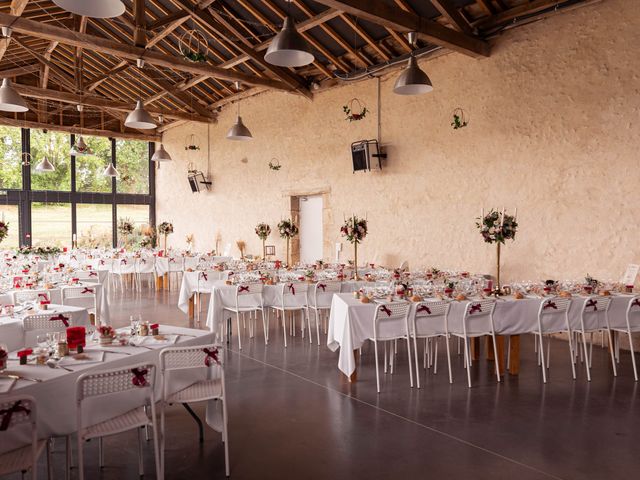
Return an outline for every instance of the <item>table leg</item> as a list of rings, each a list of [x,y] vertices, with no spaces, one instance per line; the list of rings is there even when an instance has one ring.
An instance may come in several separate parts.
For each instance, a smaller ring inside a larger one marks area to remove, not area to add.
[[[161,276],[156,276],[156,290],[162,290],[163,288],[163,277]]]
[[[193,295],[189,298],[188,305],[188,316],[189,320],[193,320],[194,318],[194,301],[195,295]]]
[[[510,375],[519,375],[520,359],[520,335],[512,335],[510,338],[510,352],[509,371]]]
[[[349,383],[353,383],[357,381],[357,366],[356,368],[349,378]],[[355,349],[354,351],[354,355],[355,363],[358,364],[359,362],[360,357],[360,353],[359,349]]]
[[[169,274],[167,273],[165,273],[164,276],[164,289],[166,290],[170,290],[169,278]]]
[[[498,358],[497,360],[498,364],[499,371],[501,376],[505,375],[505,337],[503,336],[496,335],[496,346]],[[491,351],[493,348],[491,345]]]
[[[478,337],[475,337],[470,339],[471,357],[473,362],[474,361],[479,361],[480,341]]]

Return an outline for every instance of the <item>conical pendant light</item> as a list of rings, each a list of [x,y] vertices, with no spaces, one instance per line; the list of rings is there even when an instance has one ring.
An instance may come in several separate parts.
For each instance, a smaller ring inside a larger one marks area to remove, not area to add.
[[[138,100],[135,109],[129,113],[125,121],[125,126],[130,128],[143,129],[155,129],[157,126],[152,116],[145,110],[143,105],[142,100]]]
[[[307,42],[297,30],[293,19],[288,15],[284,21],[283,28],[272,40],[264,57],[267,62],[274,65],[285,67],[301,67],[312,63],[315,59]]]
[[[118,177],[119,173],[113,164],[113,162],[110,162],[106,169],[104,170],[103,175],[105,176],[114,177]]]
[[[168,161],[172,161],[172,159],[170,155],[164,148],[163,144],[161,143],[159,148],[155,151],[151,159],[153,161],[161,162]]]
[[[0,111],[11,112],[27,112],[29,109],[24,100],[20,95],[11,85],[9,78],[4,78],[0,87]]]
[[[238,115],[236,121],[227,134],[226,139],[233,140],[244,141],[253,139],[252,135],[248,128],[242,123],[242,118]]]
[[[42,161],[36,166],[35,170],[39,172],[51,172],[55,171],[55,166],[51,163],[46,155],[45,155]]]
[[[393,92],[400,95],[417,95],[427,93],[433,90],[432,84],[426,73],[420,69],[414,56],[412,54],[409,59],[407,67],[403,71],[396,80]]]
[[[79,135],[75,143],[70,150],[70,154],[74,156],[79,156],[92,155],[93,152],[86,143],[81,135]]]
[[[119,0],[53,0],[56,5],[67,11],[83,16],[94,18],[112,18],[122,15],[125,11],[125,5]]]

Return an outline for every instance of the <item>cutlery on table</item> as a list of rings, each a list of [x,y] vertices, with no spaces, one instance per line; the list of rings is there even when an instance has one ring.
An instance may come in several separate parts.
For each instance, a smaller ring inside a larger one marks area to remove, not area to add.
[[[30,382],[40,383],[44,381],[41,379],[35,378],[25,377],[21,375],[10,374],[6,374],[4,375],[0,375],[0,379],[2,377],[7,378],[11,378],[17,380],[32,381]]]
[[[62,365],[59,365],[59,362],[53,359],[49,359],[46,361],[46,365],[50,368],[55,369],[59,368],[65,370],[69,372],[73,372],[73,370]]]

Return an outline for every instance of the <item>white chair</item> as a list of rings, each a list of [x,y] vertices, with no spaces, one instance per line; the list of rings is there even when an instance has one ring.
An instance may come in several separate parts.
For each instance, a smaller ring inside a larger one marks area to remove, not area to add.
[[[67,327],[74,325],[72,316],[68,314],[51,312],[44,314],[37,314],[25,316],[22,321],[24,332],[24,345],[31,345],[36,343],[38,335],[49,332],[61,332],[65,331]]]
[[[254,320],[257,318],[257,312],[260,311],[262,316],[265,342],[268,343],[268,327],[265,315],[263,297],[263,283],[249,283],[251,284],[237,285],[235,291],[235,303],[231,306],[224,306],[222,310],[230,312],[236,316],[238,343],[240,349],[242,349],[241,338],[240,317],[248,313],[250,322],[250,336],[252,339],[255,324],[252,320],[252,313]],[[228,332],[232,331],[229,322]]]
[[[338,281],[320,281],[315,284],[314,294],[308,298],[309,302],[307,307],[315,313],[317,337],[318,345],[320,345],[320,315],[323,311],[328,314],[331,308],[332,299],[334,293],[341,293],[342,283]],[[309,340],[311,344],[312,342],[311,325],[310,318],[308,323],[309,333]]]
[[[65,305],[71,305],[86,308],[95,315],[96,324],[99,324],[99,311],[97,302],[99,285],[88,285],[86,286],[69,286],[61,288],[62,304]]]
[[[31,302],[50,301],[50,292],[45,290],[46,291],[28,290],[21,290],[13,292],[13,303],[17,305],[27,302]]]
[[[0,455],[0,476],[21,472],[24,479],[24,474],[30,470],[32,480],[37,480],[37,462],[45,446],[47,452],[48,478],[51,478],[51,471],[50,452],[48,440],[38,440],[37,427],[37,404],[35,398],[25,395],[10,396],[0,397],[0,438],[14,444],[15,448]],[[14,433],[17,438],[22,438],[21,433],[29,434],[31,442],[26,444],[12,439]],[[27,427],[30,431],[26,432]]]
[[[381,392],[380,383],[379,365],[378,354],[378,341],[389,341],[401,339],[406,339],[410,378],[410,386],[413,387],[413,375],[410,342],[410,334],[408,317],[411,305],[409,302],[395,302],[377,305],[373,318],[373,336],[368,339],[374,343],[376,374],[377,393]],[[390,355],[391,359],[390,366],[392,375],[394,368],[394,352],[392,346]],[[385,359],[384,372],[387,373],[387,349],[385,343]]]
[[[417,341],[418,338],[425,338],[424,358],[423,362],[425,370],[427,367],[427,356],[433,356],[434,374],[437,374],[438,338],[445,337],[449,377],[449,382],[452,383],[452,376],[448,324],[448,316],[450,305],[448,301],[434,301],[432,302],[421,302],[416,305],[415,313],[411,317],[411,334],[413,338],[417,388],[420,388],[420,382]],[[429,342],[435,338],[435,347],[428,348]],[[431,358],[428,363],[431,364]]]
[[[147,285],[151,288],[155,289],[155,279],[156,275],[155,262],[155,257],[151,256],[143,256],[135,259],[135,274],[137,287],[140,292],[142,289],[142,282],[143,276],[146,277]]]
[[[192,347],[172,347],[163,349],[160,355],[160,367],[162,378],[162,400],[160,404],[161,424],[161,467],[163,477],[165,470],[165,441],[167,434],[165,423],[165,407],[174,403],[183,404],[191,414],[188,403],[216,400],[222,402],[222,439],[225,450],[225,466],[226,476],[229,477],[230,473],[228,441],[228,423],[225,384],[224,369],[218,356],[222,354],[215,345],[201,345]],[[199,380],[195,380],[185,386],[184,377],[193,378],[195,372],[201,373]],[[175,391],[174,384],[179,384],[179,390]]]
[[[608,312],[611,302],[611,296],[602,296],[596,295],[585,298],[582,304],[580,314],[580,324],[572,330],[576,335],[581,336],[584,355],[587,380],[591,381],[590,371],[592,358],[592,348],[593,344],[591,343],[589,351],[587,350],[586,339],[587,333],[599,332],[603,330],[607,330],[609,337],[609,345],[613,346],[611,331],[605,327],[609,324]],[[611,359],[613,365],[614,375],[617,375],[613,348],[610,348]],[[604,314],[605,321],[603,326],[598,317],[600,313]]]
[[[295,313],[300,312],[302,317],[301,328],[303,338],[304,338],[305,320],[305,315],[308,319],[308,284],[301,282],[293,282],[289,283],[284,283],[279,286],[280,290],[280,303],[270,306],[276,313],[276,317],[282,313],[283,336],[285,349],[287,346],[287,335],[286,314],[290,313],[290,335],[295,336]]]
[[[176,278],[176,285],[179,285],[179,282],[184,271],[184,257],[180,256],[169,256],[167,262],[168,271],[168,275],[170,278],[173,274]],[[171,285],[171,279],[169,285]]]
[[[209,294],[211,293],[213,285],[218,276],[218,272],[211,270],[197,272],[198,274],[196,288],[194,292],[194,306],[197,326],[199,326],[201,321],[201,314],[202,306],[205,302],[202,301],[202,295]]]
[[[449,332],[453,335],[463,339],[465,352],[464,358],[467,371],[468,383],[469,388],[471,388],[471,378],[470,373],[471,363],[471,357],[469,339],[488,335],[491,336],[493,346],[497,381],[500,382],[499,358],[498,354],[493,317],[496,301],[495,299],[484,299],[484,300],[468,302],[465,306],[461,330],[456,329]]]
[[[94,438],[98,438],[99,458],[99,466],[103,466],[102,438],[132,430],[137,430],[139,446],[138,465],[140,477],[144,474],[142,453],[143,443],[143,427],[151,426],[154,432],[153,439],[155,459],[156,477],[162,479],[162,471],[160,462],[158,434],[156,418],[154,389],[155,377],[155,366],[151,364],[140,364],[130,367],[100,372],[83,374],[77,379],[76,386],[77,421],[77,443],[79,480],[84,480],[83,442]],[[96,424],[92,425],[85,424],[87,418],[91,418],[92,412],[100,408],[100,403],[110,402],[115,404],[120,400],[134,395],[134,391],[140,394],[147,405],[137,407],[127,412]],[[151,417],[146,413],[150,410]]]
[[[100,283],[99,274],[96,270],[78,270],[73,273],[74,276],[84,283]]]
[[[607,328],[609,332],[618,332],[626,334],[628,338],[631,357],[634,374],[634,378],[637,383],[638,379],[638,376],[633,341],[633,333],[640,332],[640,296],[635,296],[629,300],[626,310],[625,321],[623,323],[620,318],[616,318],[612,321],[607,314]],[[619,342],[616,342],[616,351],[617,357],[616,359],[619,363]],[[614,374],[618,373],[614,368]]]
[[[135,258],[127,256],[128,257],[122,258],[113,259],[110,273],[113,286],[117,289],[119,285],[119,288],[124,291],[123,275],[135,275]]]
[[[554,297],[549,299],[543,299],[540,303],[537,316],[538,320],[538,325],[537,330],[532,333],[536,336],[536,342],[539,346],[538,351],[538,362],[541,366],[543,378],[543,383],[547,382],[546,372],[550,364],[551,334],[560,333],[567,333],[569,342],[569,351],[571,363],[573,379],[576,378],[574,352],[572,341],[572,329],[569,320],[568,314],[572,299],[563,297]],[[548,335],[547,352],[546,359],[543,339],[544,335]]]

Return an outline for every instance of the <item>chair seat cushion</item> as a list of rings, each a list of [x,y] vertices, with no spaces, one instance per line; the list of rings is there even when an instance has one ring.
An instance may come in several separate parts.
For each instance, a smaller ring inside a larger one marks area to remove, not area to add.
[[[83,437],[85,439],[111,435],[127,431],[132,429],[150,424],[150,421],[143,407],[139,407],[123,414],[86,428]]]
[[[222,385],[220,379],[211,379],[197,382],[181,390],[170,395],[165,402],[169,403],[185,403],[213,399],[222,397]]]
[[[260,306],[239,306],[237,310],[235,307],[224,307],[223,310],[228,311],[235,312],[233,313],[239,312],[241,313],[246,312],[250,312],[262,310]]]
[[[0,476],[18,472],[26,471],[31,468],[32,460],[32,447],[30,444],[21,448],[9,451],[0,455]],[[37,446],[37,454],[39,457],[46,444],[46,440],[39,440]]]

